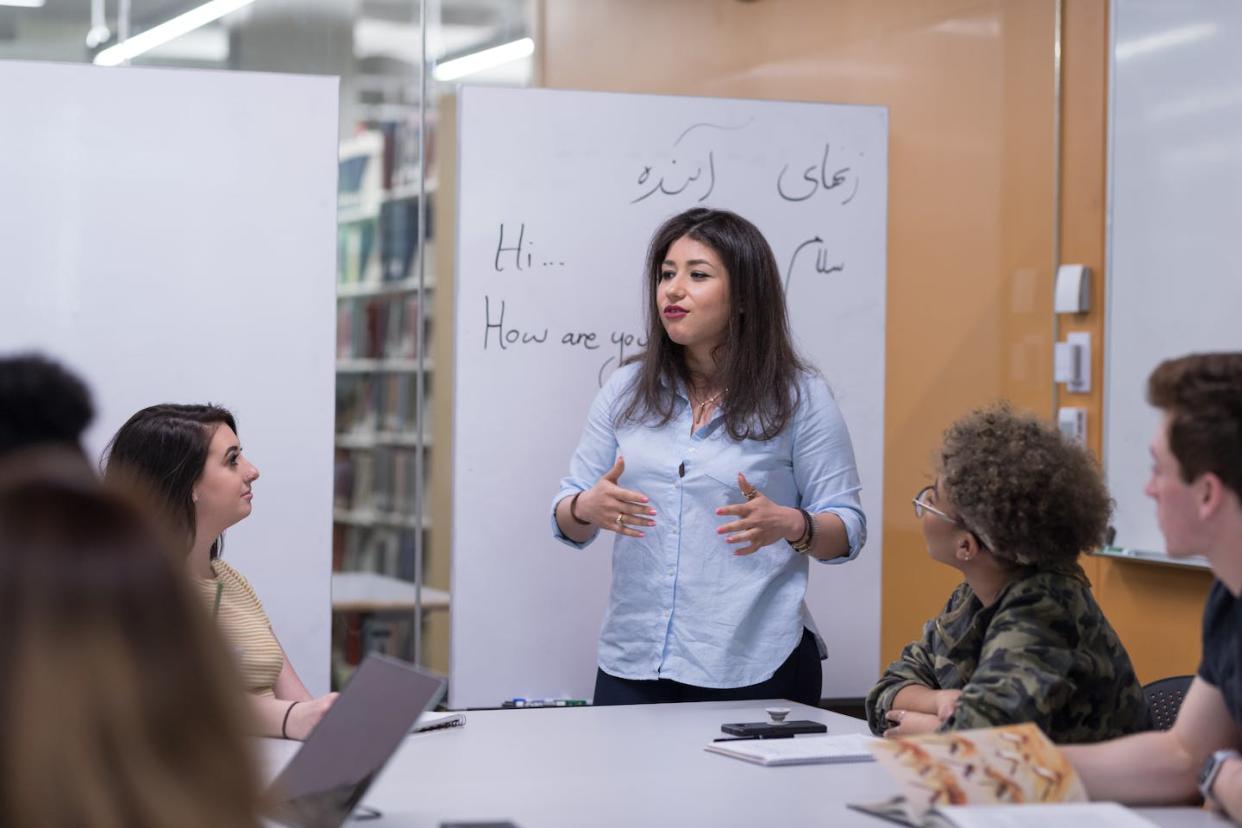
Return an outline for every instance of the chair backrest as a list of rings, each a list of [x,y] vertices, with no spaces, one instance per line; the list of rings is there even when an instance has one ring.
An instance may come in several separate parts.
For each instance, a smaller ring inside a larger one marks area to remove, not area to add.
[[[1150,711],[1153,729],[1162,731],[1170,729],[1176,719],[1183,699],[1194,677],[1192,674],[1165,678],[1146,684],[1143,689]]]

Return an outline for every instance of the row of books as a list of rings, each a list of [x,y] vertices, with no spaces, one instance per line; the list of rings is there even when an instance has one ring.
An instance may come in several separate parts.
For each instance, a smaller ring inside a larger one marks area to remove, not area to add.
[[[413,275],[418,243],[418,221],[421,210],[418,197],[416,193],[388,197],[381,201],[377,210],[345,208],[338,224],[338,283],[346,284],[401,281]],[[425,213],[424,243],[433,239],[433,194],[427,194],[428,208]]]
[[[412,112],[410,117],[368,120],[359,125],[357,133],[341,142],[338,182],[338,191],[342,204],[375,204],[387,193],[417,190],[420,175],[433,168],[436,132],[434,119],[429,119],[426,140],[420,154],[419,139],[421,127],[420,121]]]
[[[417,528],[415,495],[417,470],[417,449],[391,446],[379,446],[363,450],[337,449],[334,473],[334,504],[336,508],[364,515],[381,515],[388,519],[398,516],[409,521],[410,528]]]
[[[364,218],[356,221],[343,221],[338,224],[338,280],[340,284],[374,283],[380,281],[380,271],[376,240],[378,225],[374,218]]]
[[[356,571],[377,572],[413,582],[415,573],[415,543],[413,534],[408,531],[390,527],[364,527],[336,524],[333,533],[333,571]]]
[[[436,132],[434,121],[430,119],[420,155],[419,139],[421,128],[420,119],[412,116],[406,119],[381,121],[375,120],[366,123],[366,128],[379,133],[382,137],[381,161],[382,165],[381,179],[384,189],[389,191],[409,186],[417,181],[421,171],[432,169],[435,156],[435,142]]]
[[[417,404],[417,374],[403,371],[388,373],[341,373],[337,375],[336,396],[336,419],[338,434],[372,434],[378,432],[390,432],[417,433],[420,426]],[[421,427],[425,434],[430,434],[430,425],[424,415]],[[425,413],[431,410],[429,395],[424,401]]]
[[[356,666],[370,653],[379,653],[412,662],[414,658],[413,618],[403,618],[390,615],[368,615],[364,617],[350,616],[334,621],[333,638],[333,651],[339,653],[345,665]]]
[[[337,355],[339,359],[356,359],[360,358],[415,359],[418,355],[417,329],[421,321],[419,295],[399,294],[338,302],[337,319]]]

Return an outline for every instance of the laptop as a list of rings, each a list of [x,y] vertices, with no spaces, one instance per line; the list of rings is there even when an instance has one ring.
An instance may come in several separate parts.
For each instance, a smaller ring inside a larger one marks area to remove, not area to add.
[[[301,828],[340,828],[423,712],[438,703],[445,690],[446,682],[404,662],[380,654],[369,655],[312,733],[271,785],[270,791],[278,803],[271,817],[278,823]]]

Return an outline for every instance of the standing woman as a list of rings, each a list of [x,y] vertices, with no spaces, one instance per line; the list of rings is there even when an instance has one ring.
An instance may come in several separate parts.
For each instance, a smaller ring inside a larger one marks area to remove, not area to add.
[[[590,543],[601,529],[615,533],[610,601],[601,633],[594,703],[617,704],[783,697],[812,705],[820,701],[822,647],[804,603],[810,558],[837,563],[855,558],[865,539],[865,520],[859,501],[860,484],[847,428],[824,380],[799,359],[791,343],[779,271],[769,245],[755,226],[732,212],[695,208],[669,219],[656,231],[649,248],[646,275],[647,351],[614,373],[592,403],[583,435],[553,505],[553,534],[578,549]]]
[[[187,564],[198,590],[236,656],[262,735],[304,740],[336,698],[335,692],[315,699],[303,684],[275,636],[263,607],[247,579],[220,558],[224,530],[251,514],[252,487],[260,471],[243,456],[232,413],[215,405],[162,404],[139,410],[118,431],[108,448],[106,477],[131,484],[148,495],[186,542]]]

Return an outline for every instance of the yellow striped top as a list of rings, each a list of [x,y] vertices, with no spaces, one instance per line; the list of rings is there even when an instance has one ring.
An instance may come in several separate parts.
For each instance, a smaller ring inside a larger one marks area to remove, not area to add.
[[[220,597],[215,619],[225,637],[226,644],[235,656],[245,687],[250,693],[273,698],[275,683],[284,664],[284,654],[271,628],[270,622],[253,588],[243,576],[222,560],[216,559],[211,562],[215,578],[197,580],[198,586],[210,612],[216,604],[217,590]]]

